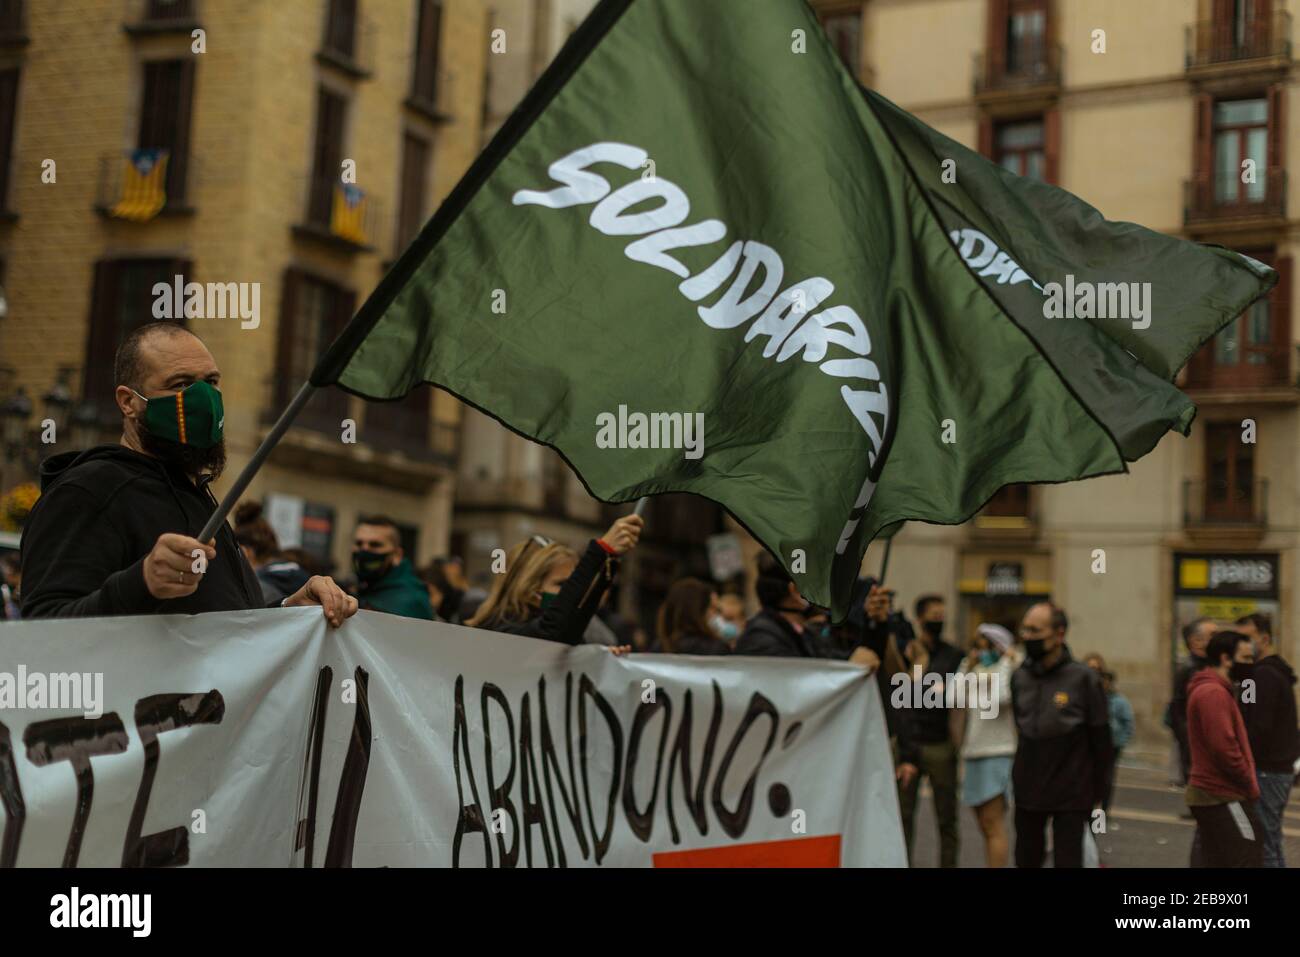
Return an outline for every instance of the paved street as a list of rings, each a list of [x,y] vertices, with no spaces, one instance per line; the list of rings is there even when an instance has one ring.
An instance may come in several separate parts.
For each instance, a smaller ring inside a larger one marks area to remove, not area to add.
[[[1169,788],[1166,771],[1121,767],[1109,821],[1109,833],[1097,837],[1103,865],[1109,867],[1186,867],[1195,823],[1178,815],[1184,809],[1181,791]],[[930,792],[927,785],[922,787],[922,799],[917,811],[917,831],[915,861],[916,867],[936,867],[938,860],[938,838]],[[960,865],[965,868],[984,867],[983,843],[972,812],[960,807],[961,844]],[[1293,789],[1284,824],[1285,854],[1289,868],[1300,867],[1300,795]],[[1008,830],[1013,832],[1012,813],[1008,811]],[[1011,833],[1012,849],[1014,854],[1014,833]]]

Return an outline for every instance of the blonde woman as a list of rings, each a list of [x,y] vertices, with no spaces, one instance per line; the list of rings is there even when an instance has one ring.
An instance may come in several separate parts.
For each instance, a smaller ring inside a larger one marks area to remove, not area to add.
[[[535,536],[513,548],[507,559],[507,571],[495,582],[487,599],[466,625],[573,645],[582,643],[583,634],[615,576],[619,559],[636,545],[644,523],[640,516],[631,515],[619,518],[602,538],[590,541],[581,557],[572,548]]]
[[[987,684],[997,701],[996,715],[982,708],[987,702],[967,700],[964,740],[960,738],[963,764],[962,803],[972,809],[985,842],[986,864],[993,869],[1006,867],[1009,854],[1009,842],[1005,819],[1011,793],[1011,774],[1016,745],[1016,733],[1011,704],[1011,675],[1022,659],[1015,650],[1011,633],[999,624],[986,623],[978,626],[978,633],[959,669],[959,674],[978,673]]]

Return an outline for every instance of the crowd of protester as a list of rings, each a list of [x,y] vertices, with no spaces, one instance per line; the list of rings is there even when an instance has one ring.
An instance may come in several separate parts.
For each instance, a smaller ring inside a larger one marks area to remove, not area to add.
[[[848,616],[841,624],[805,599],[784,567],[768,553],[759,554],[754,582],[758,611],[747,617],[743,598],[694,577],[670,586],[649,635],[617,613],[610,599],[621,561],[638,543],[645,523],[633,513],[579,549],[535,535],[512,546],[487,591],[469,586],[462,561],[450,556],[416,567],[392,518],[367,514],[354,527],[351,574],[336,582],[300,550],[282,549],[259,504],[247,502],[205,543],[195,538],[217,505],[209,487],[224,467],[220,370],[199,338],[173,323],[152,323],[131,332],[117,352],[113,373],[124,427],[120,443],[51,456],[41,465],[41,495],[27,520],[20,561],[0,560],[0,606],[5,619],[228,611],[265,607],[317,606],[332,627],[362,609],[575,645],[686,655],[842,659],[873,670],[883,706],[909,860],[922,781],[932,791],[941,866],[956,866],[960,852],[959,806],[967,807],[977,822],[988,866],[1004,867],[1012,853],[1007,814],[1014,807],[1014,862],[1021,867],[1042,867],[1050,854],[1055,867],[1082,866],[1097,855],[1092,833],[1111,807],[1118,757],[1134,736],[1134,713],[1101,655],[1072,656],[1066,611],[1047,601],[1029,606],[1015,629],[984,623],[962,648],[953,638],[942,597],[928,593],[914,601],[912,621],[892,606],[894,591],[867,577],[857,581]],[[1174,736],[1188,813],[1196,821],[1192,866],[1283,866],[1282,819],[1300,753],[1292,668],[1278,654],[1270,619],[1253,613],[1228,626],[1202,618],[1183,629],[1188,658],[1178,667],[1166,721]],[[964,700],[950,693],[968,679],[991,694]],[[910,686],[927,689],[919,707]]]

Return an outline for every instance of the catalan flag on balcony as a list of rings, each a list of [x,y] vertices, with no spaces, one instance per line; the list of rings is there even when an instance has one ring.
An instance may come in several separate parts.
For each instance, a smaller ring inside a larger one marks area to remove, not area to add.
[[[169,156],[168,151],[159,149],[138,149],[127,154],[122,178],[120,197],[111,209],[111,216],[137,222],[146,222],[155,217],[163,208],[166,202],[165,182]]]
[[[366,237],[364,223],[367,206],[367,200],[364,191],[355,185],[341,183],[335,184],[330,223],[330,230],[334,235],[358,244],[366,244]]]

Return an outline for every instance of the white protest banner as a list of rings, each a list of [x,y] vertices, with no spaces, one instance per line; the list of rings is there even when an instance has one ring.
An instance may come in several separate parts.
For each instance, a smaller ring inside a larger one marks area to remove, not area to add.
[[[0,626],[0,866],[688,866],[783,865],[906,866],[891,760],[876,682],[850,663],[639,655],[618,659],[601,647],[564,645],[365,612],[330,632],[316,608],[180,616],[25,622]]]

